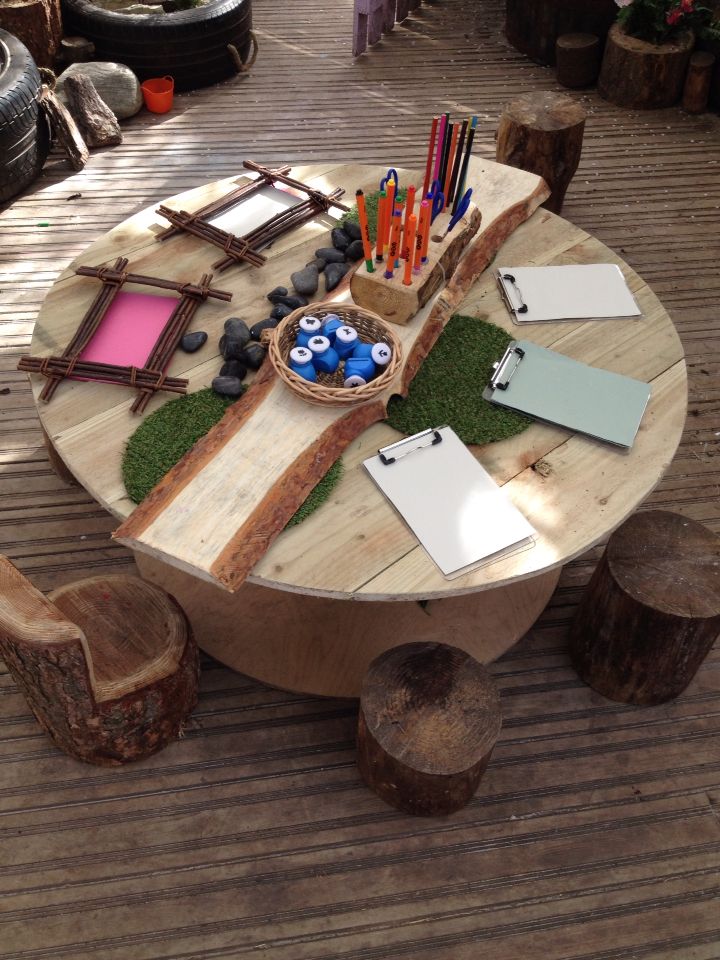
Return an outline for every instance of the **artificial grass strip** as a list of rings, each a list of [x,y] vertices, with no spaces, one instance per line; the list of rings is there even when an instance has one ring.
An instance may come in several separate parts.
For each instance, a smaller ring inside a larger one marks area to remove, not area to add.
[[[500,327],[476,317],[453,315],[411,383],[407,398],[392,397],[388,405],[387,423],[404,434],[413,434],[429,428],[447,424],[468,444],[485,444],[507,438],[523,431],[533,422],[523,415],[492,404],[482,398],[482,392],[490,379],[493,363],[501,357],[512,338]]]
[[[221,420],[226,410],[236,400],[221,397],[209,388],[170,401],[145,419],[128,441],[122,463],[122,474],[126,489],[133,502],[140,503],[173,466],[189,451],[196,442]],[[295,525],[305,519],[326,500],[342,476],[342,460],[337,460],[289,521],[287,526]]]
[[[364,193],[368,224],[369,236],[374,247],[377,236],[377,227],[378,205],[380,197],[380,191]],[[357,207],[355,204],[351,209],[344,214],[340,220],[340,225],[350,220],[356,223],[360,222]],[[404,202],[406,195],[406,190],[401,188],[396,198],[399,201]]]

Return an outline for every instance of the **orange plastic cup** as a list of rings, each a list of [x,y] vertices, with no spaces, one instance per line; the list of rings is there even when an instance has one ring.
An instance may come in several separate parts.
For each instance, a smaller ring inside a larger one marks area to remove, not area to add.
[[[142,83],[141,88],[145,105],[149,111],[160,114],[168,112],[172,108],[174,87],[174,79],[170,76],[165,77],[149,79]]]

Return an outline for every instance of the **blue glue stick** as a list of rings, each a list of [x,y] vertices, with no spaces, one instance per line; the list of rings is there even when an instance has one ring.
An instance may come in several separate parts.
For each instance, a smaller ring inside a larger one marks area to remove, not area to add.
[[[331,345],[330,341],[327,337],[320,335],[311,337],[308,343],[308,348],[312,354],[312,362],[315,368],[318,372],[333,373],[337,370],[340,360],[338,355]]]
[[[309,381],[316,382],[317,378],[317,374],[312,362],[312,353],[307,347],[295,347],[290,351],[289,358],[289,368],[298,375]]]
[[[322,321],[318,318],[313,316],[305,316],[300,319],[299,324],[299,331],[297,335],[296,342],[297,346],[307,347],[309,339],[313,336],[320,333],[322,325]]]
[[[339,357],[343,359],[351,355],[359,339],[357,331],[352,327],[348,325],[341,325],[335,332],[335,342],[334,347]]]

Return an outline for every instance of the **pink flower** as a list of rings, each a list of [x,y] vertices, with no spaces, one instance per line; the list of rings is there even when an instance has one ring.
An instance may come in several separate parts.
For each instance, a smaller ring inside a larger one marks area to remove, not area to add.
[[[682,10],[679,8],[669,11],[666,17],[666,21],[668,25],[673,26],[682,18],[683,14]]]
[[[692,13],[694,9],[694,0],[681,0],[680,8],[683,13]]]

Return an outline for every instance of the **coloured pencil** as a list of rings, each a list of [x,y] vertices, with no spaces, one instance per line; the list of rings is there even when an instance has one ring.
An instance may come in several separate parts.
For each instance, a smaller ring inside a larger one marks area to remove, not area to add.
[[[383,241],[385,230],[385,222],[387,214],[387,196],[385,191],[381,191],[378,202],[377,226],[376,247],[376,262],[382,262],[384,258],[384,252]]]
[[[448,155],[451,139],[453,125],[450,122],[450,114],[445,114],[447,119],[444,136],[443,149],[439,173],[438,177],[442,189],[442,184],[444,184],[445,179]]]
[[[386,267],[384,275],[385,279],[392,279],[395,268],[397,254],[399,247],[400,235],[402,220],[402,211],[395,211],[392,220],[392,228],[390,233],[390,237]]]
[[[460,124],[452,124],[452,132],[449,150],[447,160],[443,191],[445,199],[446,206],[450,203],[449,192],[453,166]]]
[[[415,248],[415,244],[417,228],[417,219],[414,214],[410,214],[406,221],[404,239],[404,243],[407,247],[409,252],[405,264],[403,282],[404,285],[411,285],[412,279],[412,271]]]
[[[462,160],[463,147],[469,122],[468,118],[463,120],[456,148],[455,157],[449,191],[447,198],[448,205],[454,201],[457,182]]]
[[[437,146],[432,178],[434,180],[438,179],[439,172],[442,156],[442,152],[444,145],[444,134],[447,121],[447,115],[443,114],[440,121]]]
[[[369,228],[366,211],[364,193],[359,188],[356,192],[356,201],[358,209],[358,215],[362,241],[363,245],[363,252],[368,273],[374,272],[372,249],[369,233]]]
[[[464,156],[452,211],[453,214],[457,212],[457,206],[465,191],[465,185],[474,136],[478,118],[474,116],[471,121],[470,128],[468,134],[467,143]]]
[[[383,226],[383,253],[386,254],[393,220],[393,215],[395,207],[395,193],[396,189],[394,181],[390,181],[386,186],[387,201],[386,202],[386,215]]]
[[[430,134],[424,180],[422,193],[423,197],[429,188],[435,142],[436,135],[439,121],[439,117],[435,116],[432,120],[431,130]]]

